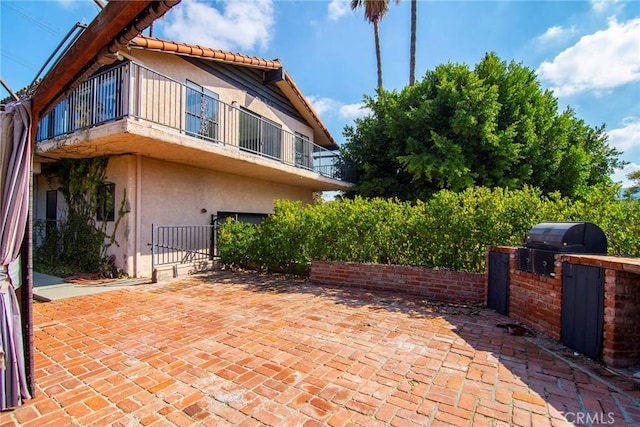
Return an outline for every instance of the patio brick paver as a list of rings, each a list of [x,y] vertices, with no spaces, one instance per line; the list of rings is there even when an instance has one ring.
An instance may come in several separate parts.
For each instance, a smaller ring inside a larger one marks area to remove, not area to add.
[[[491,310],[441,305],[415,298],[313,285],[301,280],[285,277],[219,273],[34,305],[37,397],[13,411],[0,413],[0,426],[77,426],[306,425],[393,425],[523,425],[569,425],[568,421],[597,417],[618,425],[640,425],[640,392],[635,381],[599,367],[542,338],[511,335],[495,325],[509,321]]]

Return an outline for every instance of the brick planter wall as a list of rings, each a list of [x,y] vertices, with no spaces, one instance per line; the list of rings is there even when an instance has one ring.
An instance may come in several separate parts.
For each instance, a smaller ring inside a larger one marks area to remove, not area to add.
[[[485,275],[481,273],[471,273],[406,266],[378,264],[354,263],[323,261],[313,261],[311,265],[311,273],[310,280],[315,283],[350,287],[362,289],[386,291],[409,295],[421,296],[445,301],[464,302],[479,304],[485,304]]]

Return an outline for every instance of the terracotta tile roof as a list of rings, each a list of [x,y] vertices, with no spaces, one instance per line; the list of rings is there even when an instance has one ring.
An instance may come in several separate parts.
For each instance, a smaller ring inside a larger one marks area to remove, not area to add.
[[[238,64],[270,69],[281,69],[282,65],[279,60],[271,60],[210,48],[192,44],[164,40],[158,38],[139,35],[130,42],[131,45],[145,48],[153,50],[158,50],[211,59]]]
[[[147,49],[192,56],[224,62],[237,65],[241,65],[263,69],[282,69],[283,67],[279,59],[272,60],[215,49],[192,44],[164,40],[157,38],[140,35],[131,40],[130,45]],[[301,113],[311,121],[316,129],[324,136],[323,141],[316,141],[316,143],[332,149],[337,149],[338,146],[328,130],[288,73],[284,71],[284,77],[285,87],[279,86],[291,99],[294,105],[304,107]]]

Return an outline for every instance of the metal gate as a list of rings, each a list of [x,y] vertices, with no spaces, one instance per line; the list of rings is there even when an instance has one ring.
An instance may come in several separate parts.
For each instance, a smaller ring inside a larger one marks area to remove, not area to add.
[[[152,258],[152,277],[155,277],[156,268],[166,266],[178,266],[187,264],[194,266],[206,267],[212,261],[221,257],[218,251],[218,228],[229,216],[237,221],[259,224],[268,214],[260,213],[218,212],[218,215],[211,215],[211,225],[158,225],[152,224],[152,241],[147,246],[151,246]]]
[[[206,263],[214,259],[215,253],[214,241],[215,225],[192,225],[168,226],[152,225],[152,242],[150,243],[152,254],[152,275],[159,266],[189,264]]]
[[[563,263],[561,327],[561,341],[565,345],[596,360],[600,359],[602,350],[604,311],[604,269],[597,267]]]
[[[490,251],[489,254],[488,279],[488,286],[487,307],[494,310],[503,315],[508,315],[509,309],[509,254]]]

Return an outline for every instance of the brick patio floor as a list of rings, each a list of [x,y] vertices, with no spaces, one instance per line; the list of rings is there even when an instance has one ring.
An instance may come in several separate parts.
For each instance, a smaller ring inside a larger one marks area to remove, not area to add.
[[[205,277],[195,277],[34,305],[37,397],[13,411],[0,413],[1,426],[75,426],[306,425],[401,425],[505,425],[540,426],[599,421],[617,425],[640,425],[640,393],[635,381],[604,369],[541,337],[514,336],[495,325],[510,321],[490,310],[451,306],[385,294],[316,286],[298,279],[218,272]]]

